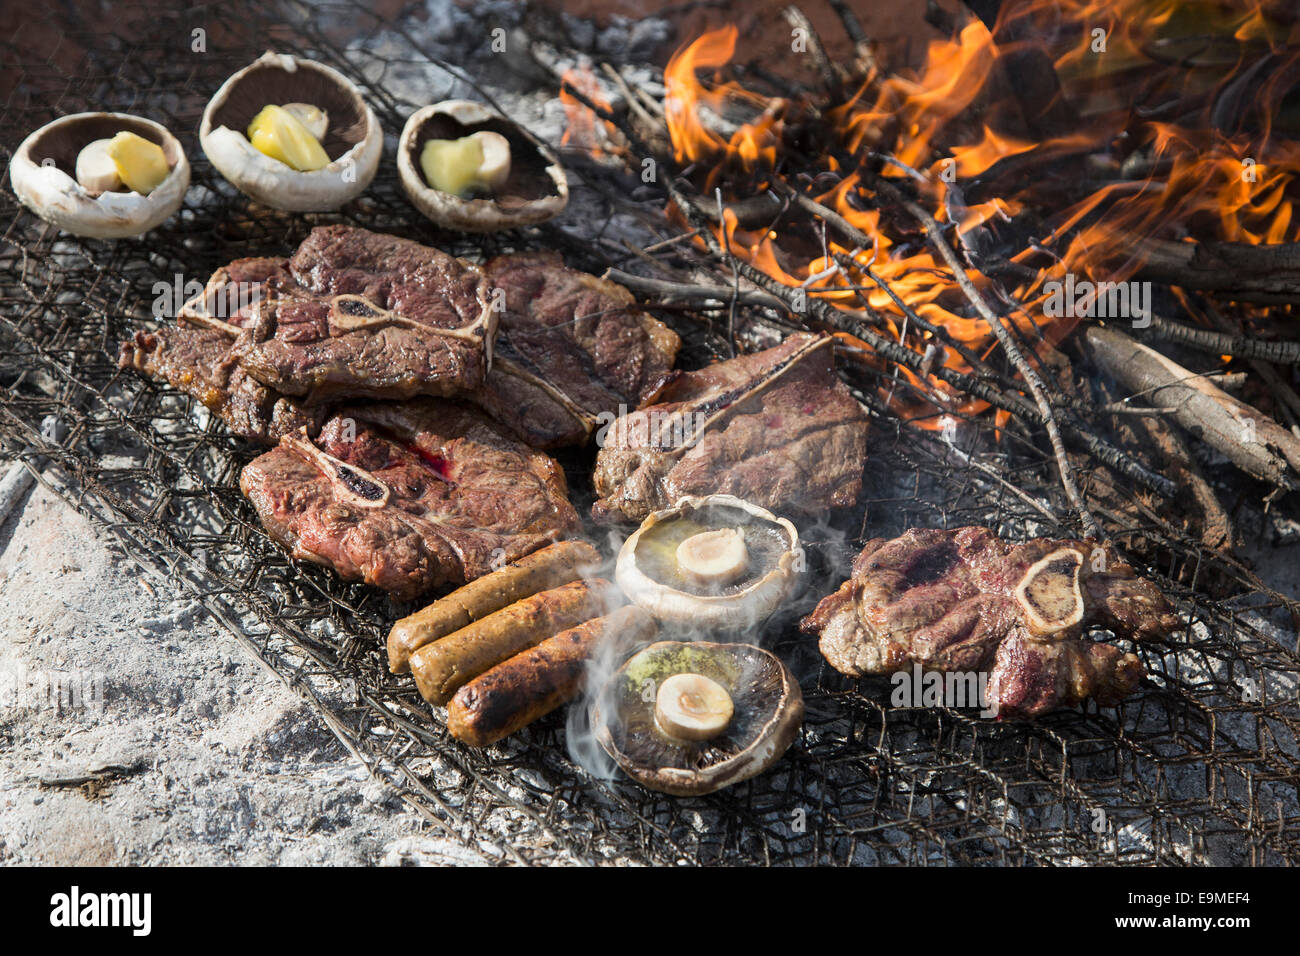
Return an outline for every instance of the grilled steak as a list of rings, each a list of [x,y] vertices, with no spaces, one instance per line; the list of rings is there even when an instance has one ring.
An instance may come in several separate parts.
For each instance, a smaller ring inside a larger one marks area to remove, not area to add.
[[[306,427],[314,434],[324,417],[323,409],[306,407],[251,378],[238,362],[235,346],[241,328],[252,321],[251,305],[256,301],[268,279],[286,271],[285,259],[260,258],[238,260],[214,274],[202,295],[183,307],[179,324],[152,332],[139,331],[120,347],[119,367],[134,369],[192,395],[223,420],[232,433],[262,444],[274,444],[281,436]]]
[[[618,413],[620,404],[631,409],[651,399],[669,378],[681,339],[664,324],[635,308],[632,295],[621,286],[565,266],[554,253],[527,253],[500,257],[489,262],[485,269],[489,288],[503,296],[493,368],[474,400],[517,432],[530,446],[547,448],[586,443],[602,412]]]
[[[1139,640],[1165,636],[1180,625],[1173,608],[1154,584],[1142,578],[1110,548],[1092,541],[1036,539],[1018,545],[1002,540],[985,528],[969,527],[951,531],[915,529],[895,539],[869,541],[854,561],[851,577],[802,621],[803,631],[819,634],[822,654],[838,671],[852,677],[895,672],[916,663],[931,671],[989,671],[989,703],[1002,716],[1033,716],[1091,698],[1106,704],[1117,702],[1135,691],[1144,671],[1136,656],[1084,638],[1084,628],[1100,624],[1122,637]]]
[[[213,274],[203,293],[183,306],[176,326],[138,335],[122,346],[119,364],[165,380],[200,399],[241,436],[269,443],[305,424],[314,431],[324,414],[313,407],[337,399],[445,396],[471,392],[481,387],[495,332],[496,314],[490,309],[481,269],[417,243],[348,226],[315,228],[290,259],[262,258],[237,260]]]
[[[284,436],[279,445],[244,468],[240,483],[268,532],[300,558],[331,566],[343,577],[376,585],[405,600],[442,584],[467,582],[569,534],[578,526],[577,515],[568,499],[563,473],[553,460],[507,436],[479,411],[448,400],[424,399],[403,403],[382,403],[343,409],[326,421],[315,443],[301,436]]]
[[[593,477],[598,497],[592,512],[597,519],[637,521],[687,495],[730,493],[779,513],[799,512],[816,513],[854,503],[860,491],[868,423],[866,414],[834,372],[831,337],[795,333],[777,347],[682,374],[659,392],[658,403],[621,417],[610,426],[597,459]]]
[[[314,229],[288,262],[288,269],[270,278],[236,347],[239,364],[255,379],[281,393],[316,402],[334,398],[406,398],[418,395],[450,396],[480,387],[492,346],[496,315],[490,308],[479,268],[415,242],[351,227],[331,226]]]

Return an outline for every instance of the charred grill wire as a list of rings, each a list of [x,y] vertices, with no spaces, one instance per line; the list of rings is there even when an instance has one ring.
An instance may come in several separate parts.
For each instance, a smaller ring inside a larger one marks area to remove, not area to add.
[[[239,255],[283,255],[317,221],[256,210],[197,163],[194,193],[183,213],[142,239],[108,244],[60,236],[20,209],[7,188],[0,195],[0,332],[0,445],[40,471],[41,480],[112,533],[146,577],[194,598],[309,703],[350,751],[437,831],[508,864],[626,859],[654,863],[1300,863],[1297,647],[1275,629],[1300,610],[1230,557],[1208,550],[1179,521],[1177,507],[1137,489],[1172,485],[1101,434],[1061,421],[1090,508],[1110,538],[1139,556],[1193,623],[1167,643],[1134,648],[1152,676],[1139,695],[1114,709],[1061,712],[1033,723],[988,722],[969,710],[891,706],[888,682],[857,684],[834,673],[789,617],[773,622],[766,640],[800,678],[808,714],[801,737],[770,774],[707,798],[683,800],[592,777],[568,761],[558,715],[536,724],[489,755],[467,752],[427,713],[409,679],[390,675],[382,644],[392,620],[409,610],[314,566],[295,564],[263,533],[237,487],[239,470],[257,451],[202,415],[198,401],[117,367],[116,344],[148,323],[155,282],[176,274],[200,280]],[[387,25],[359,3],[299,8],[238,0],[223,7],[228,33],[207,56],[180,55],[175,23],[145,4],[116,6],[113,25],[62,24],[66,48],[85,48],[70,64],[17,40],[0,41],[0,62],[22,74],[21,89],[0,105],[0,158],[58,111],[148,107],[198,155],[194,134],[206,98],[231,71],[263,53],[272,23],[285,50],[338,67],[360,85],[390,131],[415,107],[365,79],[429,54],[406,25]],[[1011,539],[1052,531],[1036,502],[1067,515],[1052,452],[1007,425],[999,445],[987,414],[963,425],[992,454],[953,449],[876,403],[865,488],[859,508],[808,542],[820,594],[843,578],[842,556],[864,537],[897,535],[909,528],[984,525]],[[597,272],[644,258],[560,220],[526,235],[455,240],[419,228],[387,164],[369,190],[337,220],[409,236],[481,261],[517,246],[557,248],[571,265]],[[663,314],[682,334],[692,364],[727,354],[731,344],[700,321]],[[950,384],[971,388],[1038,430],[1045,425],[1034,403],[972,375]],[[612,188],[608,208],[659,221],[662,197],[641,203]],[[923,356],[882,338],[881,354],[915,372]],[[360,36],[346,52],[328,31],[335,22],[353,23]],[[599,171],[567,156],[594,193],[606,188]],[[850,367],[850,383],[868,400],[878,378]],[[730,263],[711,275],[711,285],[732,291]],[[1244,486],[1239,510],[1250,516],[1258,486]],[[742,300],[737,323],[763,318]],[[680,243],[639,254],[679,253]],[[572,486],[588,480],[575,463]],[[763,287],[785,301],[788,289]]]

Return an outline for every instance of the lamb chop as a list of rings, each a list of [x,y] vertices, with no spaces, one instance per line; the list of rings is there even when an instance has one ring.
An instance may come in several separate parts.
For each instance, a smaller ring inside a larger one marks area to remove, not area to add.
[[[832,338],[801,333],[789,336],[781,345],[680,375],[659,392],[658,403],[621,417],[608,428],[593,474],[598,498],[592,509],[596,519],[638,521],[688,495],[728,493],[780,513],[816,513],[853,504],[860,492],[868,424],[867,415],[833,371]]]
[[[570,534],[578,527],[578,516],[569,501],[563,472],[553,460],[509,437],[480,411],[450,400],[423,399],[402,403],[379,403],[342,409],[325,422],[315,443],[303,434],[282,436],[279,446],[251,462],[241,473],[240,487],[253,504],[267,532],[299,557],[331,567],[347,580],[365,580],[405,600],[444,584],[462,584]]]
[[[567,267],[555,253],[523,253],[495,258],[485,268],[489,289],[503,298],[492,370],[473,399],[533,447],[547,448],[585,444],[603,412],[617,413],[621,405],[631,409],[651,399],[669,379],[681,340],[664,324],[635,308],[633,296],[622,286]]]
[[[895,672],[917,663],[929,671],[989,671],[989,703],[999,715],[1031,717],[1090,698],[1109,705],[1132,694],[1145,674],[1137,657],[1109,644],[1090,641],[1084,635],[1086,627],[1102,626],[1127,639],[1144,640],[1165,636],[1181,625],[1174,609],[1155,585],[1141,577],[1108,546],[1086,540],[1034,539],[1018,545],[1002,540],[985,528],[970,527],[949,531],[916,528],[893,540],[870,540],[854,561],[851,577],[802,621],[802,630],[819,635],[822,654],[838,671],[852,677]]]

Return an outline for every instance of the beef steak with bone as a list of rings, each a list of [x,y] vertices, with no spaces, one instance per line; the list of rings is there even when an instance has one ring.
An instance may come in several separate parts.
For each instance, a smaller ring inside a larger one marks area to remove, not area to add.
[[[601,412],[648,402],[669,377],[681,340],[665,325],[633,307],[632,296],[620,286],[564,266],[558,255],[533,253],[498,257],[482,269],[415,242],[351,227],[315,228],[291,258],[239,259],[213,273],[202,294],[184,304],[175,326],[137,334],[122,346],[119,364],[161,379],[199,399],[237,435],[269,445],[305,426],[313,435],[324,421],[327,402],[357,399],[400,399],[417,395],[458,396],[481,405],[535,448],[585,444]]]
[[[1092,541],[1035,539],[1019,544],[1004,541],[985,528],[970,527],[954,530],[914,529],[893,540],[870,540],[854,561],[851,577],[801,622],[803,631],[819,634],[821,653],[836,669],[850,677],[892,673],[916,664],[935,671],[989,671],[989,703],[999,715],[1031,717],[1090,698],[1111,705],[1133,693],[1145,673],[1137,657],[1112,645],[1086,639],[1082,634],[1088,625],[1100,625],[1127,639],[1140,640],[1166,636],[1181,624],[1172,606],[1154,584],[1142,578],[1109,547]]]
[[[793,512],[816,513],[853,504],[860,493],[868,423],[867,415],[835,373],[831,337],[796,333],[775,347],[680,375],[660,391],[657,403],[621,417],[610,426],[597,458],[593,478],[598,498],[592,510],[596,519],[638,521],[686,496],[728,493],[780,514]]]
[[[579,518],[568,500],[564,473],[553,460],[508,436],[479,410],[448,400],[428,398],[401,403],[379,403],[342,409],[325,422],[315,442],[304,434],[283,436],[278,446],[245,466],[239,483],[269,534],[299,558],[331,567],[344,578],[374,584],[401,599],[411,599],[443,584],[462,584],[574,532]]]

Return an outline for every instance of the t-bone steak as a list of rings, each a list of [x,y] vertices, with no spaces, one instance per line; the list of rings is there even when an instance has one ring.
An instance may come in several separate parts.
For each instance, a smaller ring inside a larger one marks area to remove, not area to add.
[[[464,583],[576,531],[579,519],[568,499],[564,473],[552,459],[509,436],[477,409],[444,399],[421,399],[403,403],[379,403],[341,409],[325,422],[315,442],[303,435],[285,435],[278,447],[257,458],[243,469],[240,485],[270,535],[290,549],[295,557],[334,568],[344,579],[361,580],[387,590],[400,599],[411,599],[441,585]]]
[[[681,374],[659,392],[657,403],[618,418],[604,435],[593,477],[597,495],[592,514],[599,520],[639,520],[685,496],[724,493],[740,497],[778,513],[816,513],[853,504],[860,493],[868,427],[868,416],[833,370],[832,337],[799,333],[791,335],[778,346]]]
[[[803,631],[818,634],[821,653],[838,671],[851,677],[892,673],[920,664],[925,671],[988,672],[988,703],[1001,716],[1031,717],[1090,698],[1111,705],[1134,693],[1145,672],[1137,656],[1108,643],[1087,639],[1085,628],[1105,627],[1124,639],[1141,640],[1166,636],[1181,625],[1173,607],[1156,585],[1138,575],[1111,547],[1087,540],[1034,539],[1015,545],[978,526],[955,530],[914,529],[893,540],[870,540],[854,561],[851,577],[802,621]]]
[[[485,268],[489,288],[505,308],[500,313],[493,367],[474,400],[533,446],[546,448],[585,444],[603,414],[633,408],[651,400],[669,379],[681,339],[667,326],[636,308],[631,294],[620,285],[565,266],[555,253],[524,253],[493,258]]]

